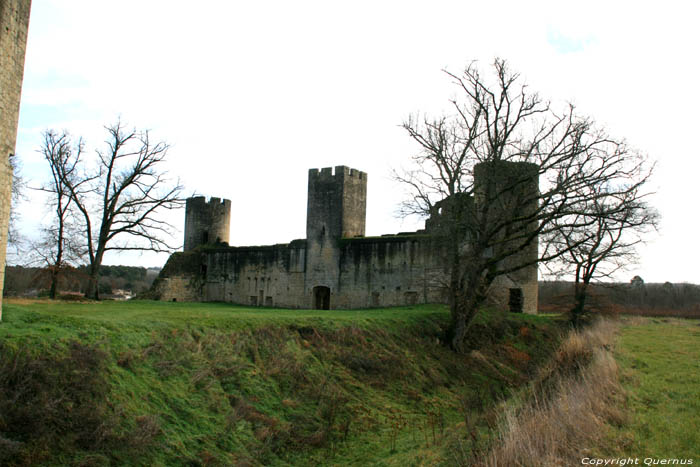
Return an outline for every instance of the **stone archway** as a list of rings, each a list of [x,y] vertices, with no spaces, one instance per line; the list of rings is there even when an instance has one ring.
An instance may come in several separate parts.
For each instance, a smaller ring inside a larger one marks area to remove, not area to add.
[[[313,288],[313,304],[315,309],[330,310],[330,288],[325,286],[317,286]]]

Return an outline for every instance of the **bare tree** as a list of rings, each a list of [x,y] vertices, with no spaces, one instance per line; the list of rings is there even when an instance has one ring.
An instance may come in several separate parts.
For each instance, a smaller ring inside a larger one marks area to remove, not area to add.
[[[471,322],[488,295],[489,289],[497,278],[534,270],[539,261],[550,261],[566,253],[567,248],[554,248],[546,244],[538,247],[538,240],[561,228],[582,229],[592,224],[595,219],[575,216],[605,188],[610,195],[625,193],[636,173],[622,142],[612,139],[589,119],[577,115],[572,104],[558,110],[527,88],[517,73],[511,72],[504,60],[496,59],[493,65],[494,77],[490,80],[481,76],[474,62],[460,74],[445,72],[457,86],[459,97],[451,101],[454,114],[435,119],[411,117],[402,126],[421,149],[413,158],[413,169],[395,173],[396,179],[408,186],[411,196],[402,206],[402,213],[428,216],[442,207],[441,232],[447,246],[450,275],[450,306],[452,322],[448,337],[454,350],[465,350],[465,336]],[[531,185],[539,178],[539,188]]]
[[[599,192],[590,194],[591,201],[579,211],[555,221],[555,225],[562,224],[561,228],[554,229],[546,240],[553,250],[564,252],[557,259],[547,264],[547,268],[554,276],[574,275],[574,305],[570,312],[572,324],[577,327],[586,313],[586,299],[591,282],[604,279],[613,279],[613,275],[637,262],[636,247],[644,241],[645,234],[657,227],[659,219],[658,212],[644,201],[651,194],[644,189],[652,174],[654,166],[648,166],[645,159],[637,154],[629,154],[629,163],[636,166],[637,175],[626,188],[620,187],[610,194],[605,186]],[[572,225],[583,224],[587,228],[573,228]]]
[[[7,251],[8,263],[12,262],[16,264],[19,260],[26,245],[26,239],[19,230],[18,225],[20,221],[19,203],[26,200],[25,190],[26,184],[22,171],[22,163],[17,154],[12,154],[9,159],[10,166],[12,171],[12,186],[10,212],[7,239]]]
[[[80,179],[78,169],[83,151],[83,143],[80,139],[74,146],[69,135],[65,130],[60,134],[48,129],[43,134],[42,146],[39,151],[49,165],[51,177],[39,190],[49,194],[49,205],[53,214],[50,225],[44,228],[40,239],[32,243],[31,257],[35,261],[46,265],[50,279],[49,297],[56,298],[60,274],[66,266],[77,264],[84,254],[84,250],[73,211],[74,205],[68,182],[78,191],[92,179]]]
[[[97,151],[97,167],[92,173],[83,168],[81,173],[64,174],[61,180],[70,191],[71,199],[82,220],[82,227],[85,237],[85,248],[89,261],[89,281],[87,296],[99,299],[98,276],[105,252],[113,250],[171,252],[176,248],[167,242],[172,226],[159,217],[161,211],[179,208],[183,203],[181,193],[183,188],[179,182],[172,183],[161,168],[170,147],[164,142],[152,142],[148,131],[126,130],[121,121],[105,128],[108,134],[105,149]]]

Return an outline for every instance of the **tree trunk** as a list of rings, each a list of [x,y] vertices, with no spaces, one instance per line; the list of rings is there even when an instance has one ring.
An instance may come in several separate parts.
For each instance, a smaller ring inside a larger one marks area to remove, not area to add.
[[[466,340],[467,334],[471,323],[479,308],[483,303],[486,297],[486,291],[490,282],[484,278],[476,277],[472,277],[468,279],[468,285],[462,287],[456,295],[455,293],[456,301],[453,307],[451,307],[452,321],[449,335],[451,348],[457,352],[464,353],[469,350]]]
[[[582,318],[585,312],[586,293],[588,284],[585,282],[581,283],[575,283],[575,301],[573,309],[571,311],[571,321],[572,325],[576,328],[580,327],[582,323]]]
[[[96,300],[99,300],[99,270],[101,266],[101,262],[103,257],[104,251],[98,251],[90,267],[90,272],[86,297]]]
[[[92,265],[90,268],[90,273],[88,281],[88,287],[86,293],[86,297],[96,300],[99,300],[98,274],[99,270],[99,265]]]
[[[55,299],[57,295],[58,281],[59,272],[58,268],[54,267],[50,267],[51,283],[49,293],[49,299]]]

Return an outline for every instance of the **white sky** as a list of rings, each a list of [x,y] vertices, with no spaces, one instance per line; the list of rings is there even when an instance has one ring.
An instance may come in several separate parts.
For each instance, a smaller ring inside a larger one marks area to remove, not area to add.
[[[398,125],[415,111],[438,114],[457,93],[441,70],[459,71],[472,60],[479,60],[485,72],[495,56],[507,59],[544,98],[572,102],[610,131],[658,161],[653,203],[663,215],[661,230],[641,251],[642,263],[620,276],[623,281],[638,273],[647,281],[700,282],[697,193],[700,156],[696,140],[700,36],[691,2],[574,2],[360,1],[346,2],[122,0],[117,2],[93,0],[33,0],[17,147],[27,177],[35,186],[48,174],[37,151],[42,130],[53,128],[84,136],[91,151],[105,139],[102,127],[120,117],[131,126],[150,129],[153,137],[171,143],[168,171],[182,179],[189,193],[232,199],[231,245],[281,244],[305,236],[307,169],[344,164],[368,173],[367,235],[421,229],[423,222],[393,217],[404,190],[389,178],[391,168],[406,165],[415,148]],[[137,255],[107,256],[105,264],[163,265],[168,255]],[[46,215],[37,199],[22,208],[24,232],[33,232]],[[184,209],[171,220],[182,230]]]

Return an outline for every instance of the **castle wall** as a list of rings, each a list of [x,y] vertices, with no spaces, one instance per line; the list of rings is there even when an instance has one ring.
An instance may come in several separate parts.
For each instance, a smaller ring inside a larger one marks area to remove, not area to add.
[[[10,165],[9,158],[15,151],[21,92],[28,26],[31,6],[31,0],[0,0],[0,320],[2,316],[2,293],[4,282],[8,225],[10,212],[12,177],[12,170]]]
[[[330,288],[330,309],[378,307],[445,302],[446,272],[439,247],[428,239],[420,236],[392,236],[379,238],[357,238],[344,240],[338,252],[337,275],[333,282],[314,283],[306,277],[306,242],[302,240],[286,245],[251,247],[208,248],[200,251],[179,253],[167,263],[157,287],[160,299],[170,301],[221,301],[245,305],[293,308],[314,308],[314,286],[323,285]]]
[[[374,238],[364,238],[344,239],[341,245],[339,266],[340,274],[336,289],[331,291],[331,308],[359,308],[409,305],[421,303],[440,303],[446,300],[445,289],[448,271],[444,268],[445,262],[441,260],[444,254],[439,245],[422,235],[407,236],[397,235]]]
[[[197,249],[193,251],[178,252],[171,255],[153,284],[152,289],[154,294],[154,298],[166,301],[174,301],[195,302],[207,300],[203,293],[204,287],[204,281],[202,275],[202,265],[206,259],[206,255]]]
[[[511,197],[495,196],[489,207],[494,219],[516,215],[522,209],[537,207],[537,177],[529,172],[529,166],[505,163],[500,166],[477,166],[477,171],[495,183],[481,183],[477,188],[476,199],[465,197],[457,200],[457,204],[441,203],[426,224],[429,231],[364,238],[367,176],[362,172],[340,166],[309,171],[307,218],[307,238],[286,244],[254,247],[230,247],[223,245],[203,245],[202,232],[230,219],[230,207],[215,197],[207,204],[203,196],[187,200],[185,251],[172,256],[161,273],[155,287],[156,295],[164,300],[220,301],[252,306],[343,309],[396,306],[429,303],[447,303],[449,276],[446,246],[441,239],[442,219],[453,219],[445,214],[452,209],[464,210],[460,218],[473,215],[476,204],[489,202],[490,192],[524,174],[522,191]],[[505,309],[510,308],[515,297],[524,312],[537,312],[537,265],[532,266],[497,278],[489,293],[491,303]],[[537,244],[518,254],[536,258]],[[495,167],[499,169],[495,174],[483,173]]]
[[[338,248],[335,281],[312,282],[308,279],[306,241],[298,240],[288,244],[259,247],[233,247],[207,248],[173,255],[162,272],[156,287],[158,298],[167,301],[220,301],[244,305],[292,308],[314,308],[314,287],[321,285],[330,288],[329,309],[340,309],[398,306],[428,303],[445,303],[447,299],[446,288],[449,278],[443,248],[427,235],[397,235],[383,237],[343,239]],[[537,281],[523,282],[522,277],[498,277],[490,290],[490,303],[508,310],[510,288],[521,288],[525,301],[523,308],[527,313],[536,310]]]
[[[310,301],[304,297],[305,241],[296,241],[288,244],[259,247],[244,247],[211,249],[207,254],[205,265],[205,281],[203,294],[206,301],[225,301],[244,305],[294,308],[311,307]]]

